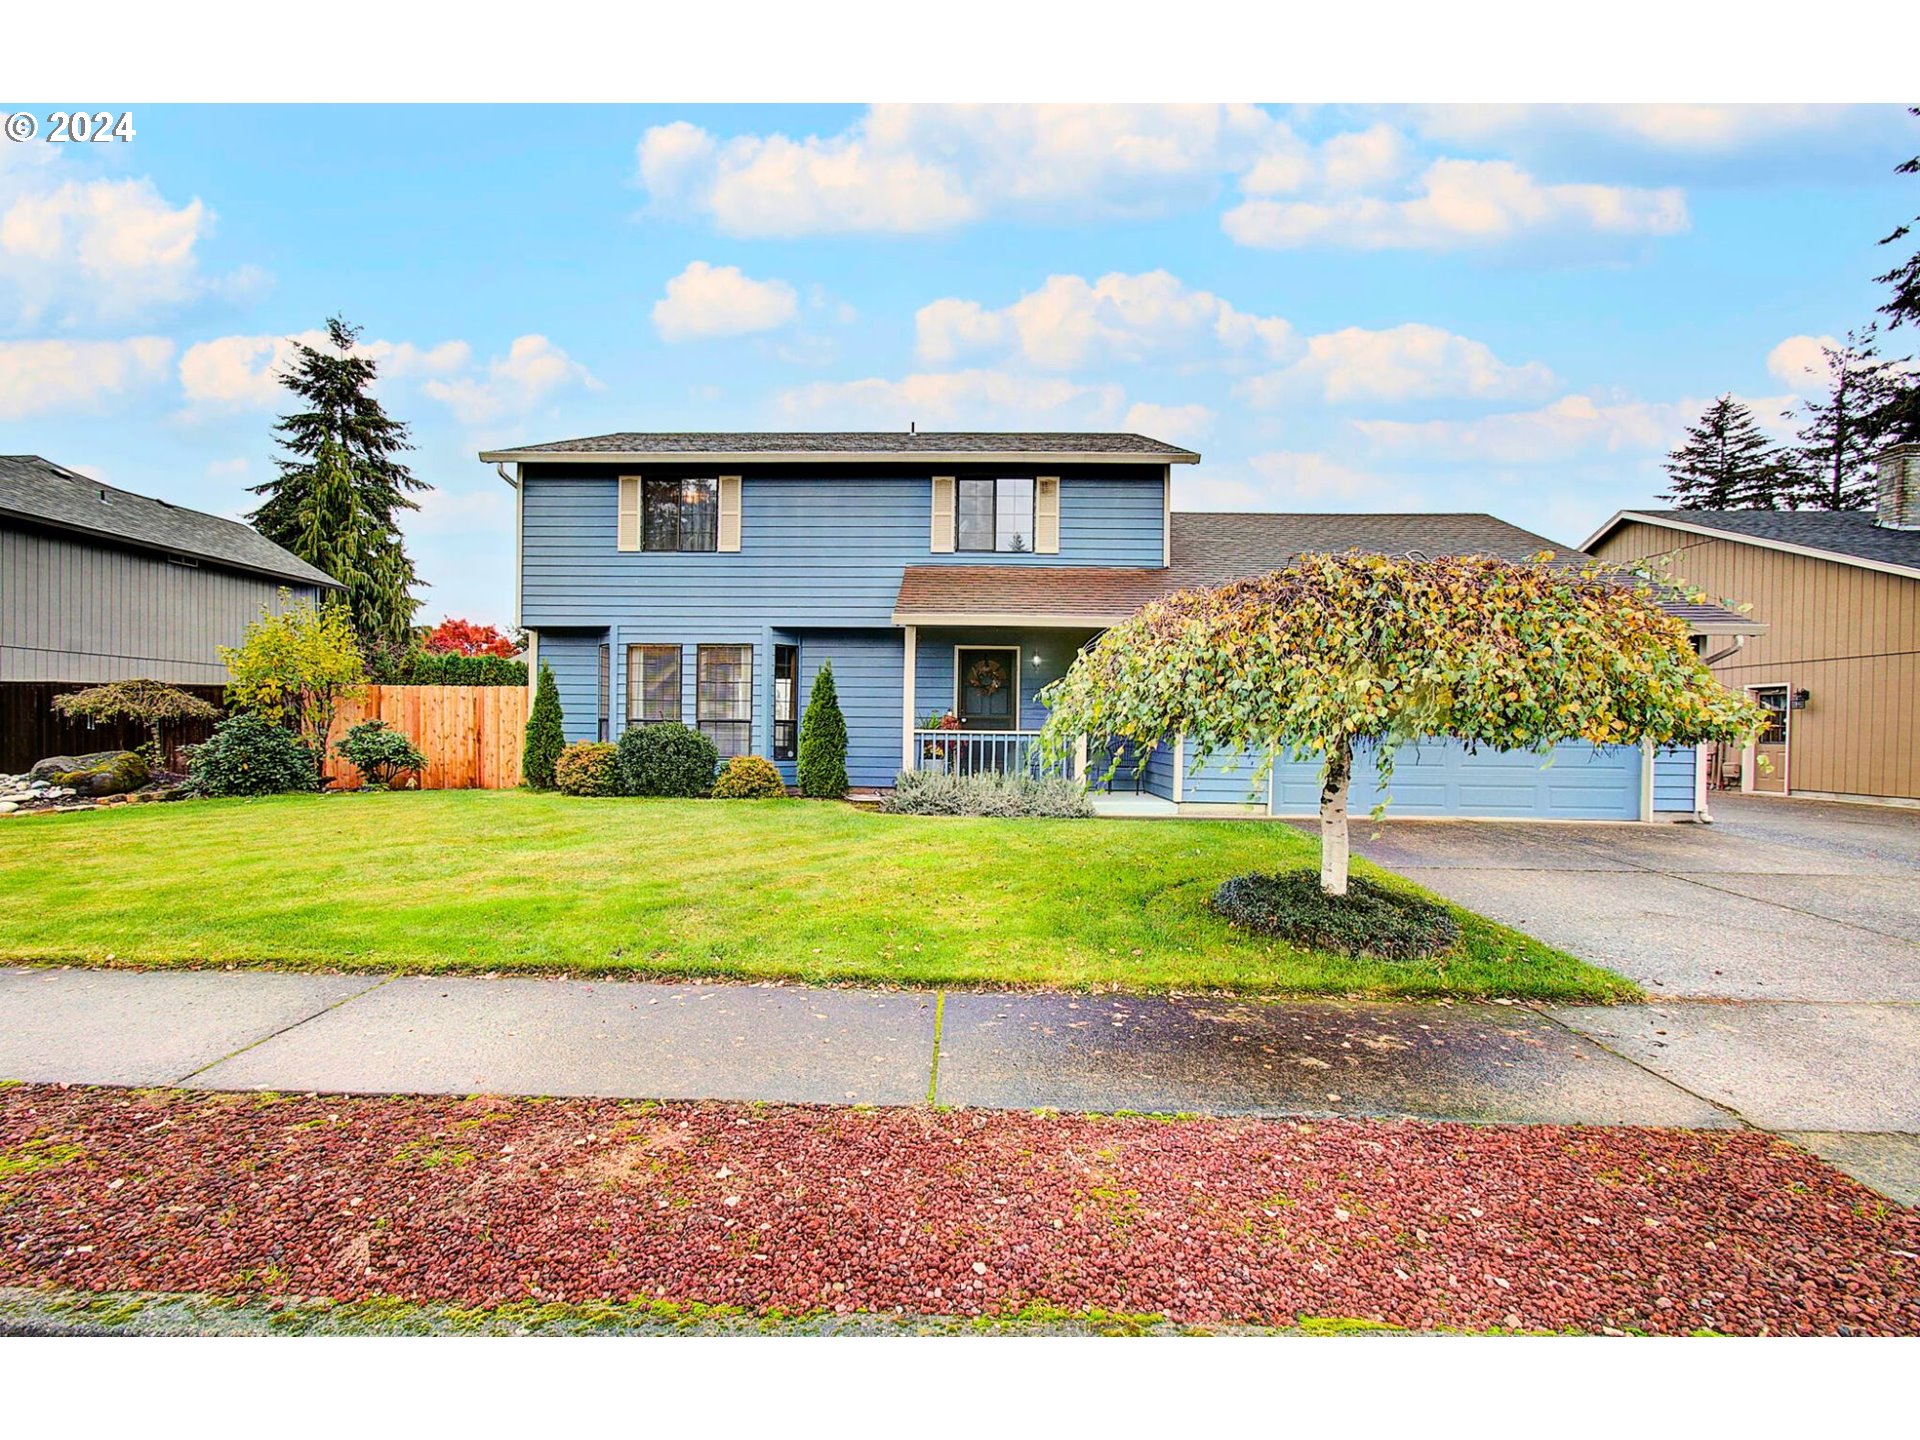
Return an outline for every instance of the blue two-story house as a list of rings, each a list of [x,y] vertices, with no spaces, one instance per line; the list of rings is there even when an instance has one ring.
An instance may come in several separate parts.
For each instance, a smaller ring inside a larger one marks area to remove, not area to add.
[[[767,755],[792,782],[800,717],[817,670],[831,662],[849,733],[849,778],[856,788],[886,788],[904,768],[1011,768],[1026,763],[1045,714],[1037,696],[1099,631],[1161,594],[1265,572],[1306,551],[1528,556],[1558,546],[1485,515],[1250,515],[1172,512],[1171,467],[1199,461],[1194,452],[1132,433],[908,433],[622,433],[482,453],[516,489],[517,620],[559,683],[568,740],[615,738],[626,726],[677,720],[708,733],[723,755]],[[1394,813],[1597,819],[1688,817],[1704,809],[1693,751],[1647,756],[1636,747],[1563,747],[1549,765],[1536,755],[1467,754],[1452,744],[1428,743],[1401,755],[1393,790]],[[1189,744],[1173,739],[1120,768],[1129,808],[1192,814],[1308,815],[1318,801],[1315,766],[1284,762],[1256,787],[1244,757],[1197,764]],[[1693,617],[1701,634],[1742,629],[1739,618],[1718,610]],[[1364,775],[1356,777],[1355,804],[1369,804]],[[1079,766],[1090,777],[1106,769],[1096,755]]]

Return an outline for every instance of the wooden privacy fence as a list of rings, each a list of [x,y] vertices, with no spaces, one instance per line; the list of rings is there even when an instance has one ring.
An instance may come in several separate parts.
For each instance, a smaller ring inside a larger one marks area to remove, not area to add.
[[[336,745],[352,725],[378,718],[407,736],[429,760],[426,771],[417,778],[421,789],[507,789],[521,784],[521,757],[528,710],[528,692],[524,687],[398,686],[369,685],[359,698],[341,705],[331,737]],[[352,788],[362,782],[356,768],[330,751],[324,772],[335,785]]]

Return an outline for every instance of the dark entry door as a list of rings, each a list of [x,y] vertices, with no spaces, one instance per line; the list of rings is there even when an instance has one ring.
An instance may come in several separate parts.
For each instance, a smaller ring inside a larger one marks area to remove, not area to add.
[[[988,647],[973,648],[963,647],[955,652],[959,678],[957,716],[963,728],[975,730],[1012,730],[1017,728],[1019,651],[1010,648]]]

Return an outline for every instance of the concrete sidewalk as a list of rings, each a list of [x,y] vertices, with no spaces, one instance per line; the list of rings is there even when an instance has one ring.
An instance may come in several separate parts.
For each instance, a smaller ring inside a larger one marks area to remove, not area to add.
[[[26,1081],[301,1092],[497,1093],[850,1104],[1456,1118],[1480,1121],[1713,1126],[1741,1123],[1735,1116],[1526,1006],[1249,1001],[1010,993],[879,991],[621,981],[312,975],[246,972],[0,968],[0,1077]]]
[[[1863,1112],[1856,1097],[1808,1088],[1797,1105],[1750,1106],[1738,1043],[1726,1044],[1722,1074],[1677,1077],[1660,1056],[1665,1036],[1688,1029],[1690,1008],[1712,1029],[1711,1007],[1619,1007],[1551,1012],[1520,1005],[1241,1000],[1014,993],[891,991],[624,981],[0,967],[0,1080],[306,1093],[520,1094],[804,1103],[1465,1120],[1475,1122],[1766,1128],[1796,1140],[1890,1197],[1920,1204],[1920,1177],[1910,1136],[1874,1132],[1911,1130],[1912,1087],[1892,1087]]]

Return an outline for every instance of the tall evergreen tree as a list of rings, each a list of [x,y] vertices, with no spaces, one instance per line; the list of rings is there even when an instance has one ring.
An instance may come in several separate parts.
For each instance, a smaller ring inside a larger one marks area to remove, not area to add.
[[[1875,327],[1871,324],[1862,332],[1850,332],[1843,344],[1821,346],[1829,380],[1826,398],[1805,402],[1795,453],[1798,459],[1792,490],[1785,498],[1790,508],[1849,510],[1870,507],[1874,502],[1877,482],[1874,461],[1882,445],[1895,401],[1902,388],[1896,373],[1877,353]]]
[[[1882,437],[1885,443],[1920,443],[1920,378],[1909,371],[1895,371],[1895,386],[1881,420]],[[1892,289],[1892,294],[1879,310],[1888,317],[1889,331],[1909,322],[1920,329],[1920,250],[1916,250],[1902,263],[1875,278]],[[1900,225],[1879,243],[1892,246],[1906,239],[1920,223],[1920,215]],[[1920,175],[1920,154],[1896,166],[1896,174]],[[1912,115],[1920,118],[1920,106],[1908,107]]]
[[[1679,509],[1778,509],[1782,490],[1791,484],[1788,457],[1763,433],[1749,408],[1728,394],[1711,403],[1698,422],[1687,427],[1684,443],[1670,452],[1665,464],[1671,482],[1667,495]]]
[[[285,454],[275,460],[278,476],[253,489],[265,498],[250,518],[261,534],[332,573],[318,551],[352,557],[353,575],[337,576],[348,584],[356,633],[369,648],[404,644],[417,603],[410,592],[420,582],[395,521],[398,511],[418,508],[409,493],[426,488],[396,456],[411,448],[407,425],[388,416],[370,389],[378,374],[376,361],[354,351],[361,331],[337,316],[329,318],[326,347],[297,343],[293,368],[281,381],[304,405],[276,421],[275,430]],[[339,473],[323,473],[322,454],[330,446],[328,462],[351,481],[353,506],[343,506]],[[317,528],[351,524],[352,539]]]

